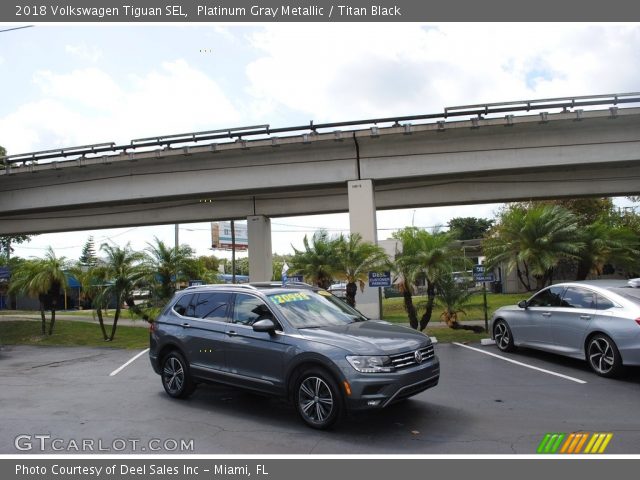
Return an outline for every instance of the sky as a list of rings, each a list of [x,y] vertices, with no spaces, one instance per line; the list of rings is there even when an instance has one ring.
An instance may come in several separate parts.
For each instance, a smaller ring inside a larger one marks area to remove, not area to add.
[[[105,142],[126,143],[135,138],[262,124],[278,127],[379,117],[413,115],[438,112],[449,106],[530,99],[640,91],[640,24],[519,24],[453,23],[439,24],[383,23],[285,24],[242,25],[46,25],[0,33],[0,83],[3,93],[0,105],[0,144],[11,154]],[[21,257],[41,256],[48,246],[69,259],[76,259],[90,234],[98,247],[104,241],[143,249],[155,236],[173,245],[174,225],[39,235],[14,250]],[[409,225],[431,228],[446,225],[450,218],[459,216],[494,217],[499,204],[378,212],[378,238],[385,239],[396,229]],[[331,233],[348,232],[348,215],[342,214],[272,219],[272,244],[275,253],[291,253],[292,247],[301,248],[303,236],[329,224]],[[191,245],[199,255],[211,254],[208,223],[179,225],[179,242]]]

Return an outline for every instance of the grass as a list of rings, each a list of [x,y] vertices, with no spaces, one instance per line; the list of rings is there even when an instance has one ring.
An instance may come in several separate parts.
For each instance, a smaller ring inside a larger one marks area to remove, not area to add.
[[[149,334],[147,329],[138,327],[118,326],[114,340],[108,343],[103,340],[101,330],[97,324],[86,322],[63,320],[56,320],[53,335],[41,336],[41,321],[18,320],[14,321],[0,321],[0,344],[11,345],[40,345],[110,347],[115,348],[137,349],[149,347]]]
[[[383,314],[384,320],[396,323],[408,323],[408,317],[404,310],[403,299],[399,297],[397,298],[383,299]],[[495,294],[487,293],[488,314],[489,318],[496,309],[502,306],[516,304],[521,300],[529,298],[530,294],[526,293],[522,294]],[[483,300],[482,291],[471,297],[468,305],[464,313],[459,314],[459,321],[463,322],[467,320],[484,320]],[[443,312],[443,308],[436,302],[430,323],[442,323],[441,316]],[[413,298],[415,304],[423,312],[426,301],[426,297],[422,296]]]

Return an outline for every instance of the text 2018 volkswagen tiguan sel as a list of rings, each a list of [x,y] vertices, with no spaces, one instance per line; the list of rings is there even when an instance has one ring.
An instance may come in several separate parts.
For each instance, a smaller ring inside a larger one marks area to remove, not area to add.
[[[217,382],[283,397],[293,402],[302,420],[312,427],[321,429],[330,427],[348,410],[378,409],[417,394],[437,384],[439,379],[439,363],[429,337],[408,328],[368,319],[326,291],[304,287],[276,287],[272,285],[213,285],[192,287],[177,293],[152,325],[150,340],[150,358],[154,369],[161,377],[165,391],[172,397],[183,398],[189,396],[199,382]]]

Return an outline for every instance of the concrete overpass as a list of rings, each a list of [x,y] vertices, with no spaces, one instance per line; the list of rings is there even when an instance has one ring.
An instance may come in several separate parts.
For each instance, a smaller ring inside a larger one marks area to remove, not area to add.
[[[387,126],[371,125],[352,130],[320,131],[312,128],[303,134],[278,137],[264,134],[249,140],[238,134],[236,141],[207,142],[184,139],[178,146],[152,147],[133,145],[114,153],[103,155],[100,148],[74,149],[53,153],[8,156],[4,170],[0,170],[0,234],[57,232],[88,229],[248,218],[251,279],[264,280],[271,276],[270,217],[349,211],[352,231],[360,232],[367,240],[376,241],[375,210],[506,201],[567,196],[639,194],[640,190],[640,108],[619,108],[615,106],[596,110],[565,109],[556,113],[539,112],[495,117],[479,115],[464,120],[443,120],[427,123],[397,123]]]

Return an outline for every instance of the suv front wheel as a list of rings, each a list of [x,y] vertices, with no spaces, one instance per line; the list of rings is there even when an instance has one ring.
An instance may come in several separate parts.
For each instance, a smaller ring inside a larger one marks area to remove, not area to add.
[[[340,391],[335,382],[329,374],[318,368],[306,370],[298,377],[295,386],[295,402],[297,410],[302,420],[310,426],[317,429],[327,429],[337,422],[341,417],[343,412],[342,397]]]

